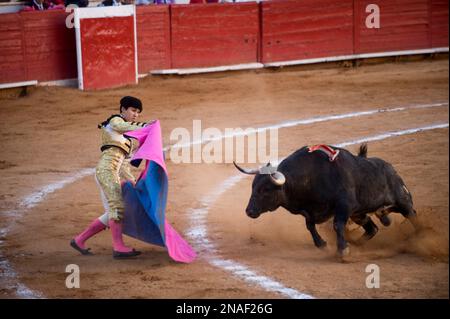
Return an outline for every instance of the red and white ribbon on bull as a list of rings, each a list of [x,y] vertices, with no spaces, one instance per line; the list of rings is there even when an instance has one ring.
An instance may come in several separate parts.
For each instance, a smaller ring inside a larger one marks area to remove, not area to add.
[[[339,153],[339,150],[336,150],[331,147],[327,145],[316,145],[308,148],[310,153],[316,151],[321,151],[325,153],[329,158],[330,162],[333,162],[337,157]]]

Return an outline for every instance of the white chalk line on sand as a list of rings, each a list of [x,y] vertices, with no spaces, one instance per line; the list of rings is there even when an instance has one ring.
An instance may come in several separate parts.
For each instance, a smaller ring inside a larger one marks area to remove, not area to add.
[[[33,193],[25,197],[20,203],[20,208],[30,209],[38,204],[48,195],[58,190],[63,188],[67,185],[72,183],[84,177],[94,174],[95,169],[91,168],[87,168],[77,172],[73,175],[63,180],[45,186],[40,190]]]
[[[287,128],[296,126],[313,124],[323,122],[339,120],[372,115],[383,113],[388,113],[405,111],[409,110],[431,108],[435,107],[448,106],[448,102],[439,102],[441,103],[422,104],[397,107],[387,107],[358,112],[353,112],[334,115],[328,115],[290,121],[286,121],[271,125],[263,126],[255,129],[251,128],[240,132],[235,132],[227,134],[221,134],[216,137],[198,140],[189,143],[175,144],[164,148],[164,152],[170,149],[176,149],[189,147],[200,144],[221,140],[227,138],[231,138],[241,136],[245,136],[267,131],[273,129]]]
[[[216,138],[221,139],[245,135],[252,134],[252,132],[258,132],[268,130],[272,128],[284,128],[302,125],[313,124],[321,122],[338,120],[357,117],[370,115],[387,112],[396,112],[414,109],[420,109],[445,106],[448,106],[448,102],[436,103],[404,106],[400,107],[382,108],[359,112],[347,113],[335,115],[309,118],[294,121],[284,122],[273,125],[261,127],[252,131],[244,132],[237,132],[233,134],[225,134]],[[23,199],[20,203],[20,208],[30,209],[41,202],[48,195],[84,177],[94,173],[96,169],[88,168],[77,172],[73,175],[63,180],[44,186],[41,190],[34,192]],[[211,141],[216,139],[211,139],[212,140],[194,141],[188,144],[190,146]],[[184,147],[184,143],[183,145],[175,145],[164,148],[165,152],[169,148],[179,148]]]
[[[441,102],[437,103],[415,105],[375,109],[366,111],[341,114],[328,116],[316,117],[293,121],[283,122],[275,125],[265,126],[254,130],[254,132],[259,132],[275,128],[283,128],[316,123],[343,119],[370,115],[387,112],[397,112],[412,109],[418,109],[445,106],[448,106],[448,102]],[[94,169],[88,168],[77,172],[73,175],[60,181],[44,186],[41,190],[34,192],[23,199],[19,202],[19,209],[2,213],[5,215],[13,216],[17,219],[28,210],[40,203],[50,194],[64,187],[69,184],[94,173]],[[38,292],[34,292],[21,283],[17,282],[15,284],[16,293],[19,297],[32,298],[39,298],[43,295]],[[17,274],[7,260],[0,252],[0,268],[12,278],[17,278]],[[4,238],[13,226],[13,222],[7,227],[0,229],[0,238]],[[238,132],[234,134],[221,136],[222,139],[237,136],[251,134],[251,130],[241,133]],[[164,148],[164,151],[176,147],[186,147],[183,145],[172,145]],[[190,145],[208,142],[209,140],[203,140],[201,141],[193,141]],[[241,271],[245,272],[248,270],[244,269]],[[0,248],[2,243],[0,239]],[[228,268],[232,267],[230,264]]]
[[[290,298],[299,299],[310,299],[315,297],[286,286],[279,282],[267,276],[259,274],[245,265],[230,259],[224,259],[218,253],[218,249],[214,243],[208,238],[207,225],[207,217],[209,209],[225,192],[229,190],[248,175],[239,174],[228,178],[200,200],[201,207],[196,209],[191,209],[188,213],[190,220],[191,226],[187,234],[196,245],[203,253],[207,261],[213,265],[229,272],[233,275],[245,281],[259,286],[267,291],[278,293]],[[378,141],[393,137],[411,134],[424,131],[443,128],[448,128],[449,123],[438,124],[403,130],[388,132],[381,134],[362,138],[336,144],[337,147],[343,147],[373,141]]]
[[[94,173],[94,169],[84,169],[79,171],[65,179],[45,186],[40,190],[32,193],[24,198],[19,202],[18,209],[11,211],[4,212],[3,215],[10,218],[15,217],[7,227],[0,229],[0,247],[2,246],[3,240],[13,227],[16,220],[22,216],[26,211],[34,207],[43,201],[46,196],[84,177]],[[4,282],[9,281],[9,285],[15,290],[16,294],[19,298],[43,298],[44,296],[39,292],[31,290],[23,284],[17,281],[18,276],[16,272],[10,264],[8,260],[4,257],[0,250],[0,268],[2,271],[2,279]]]

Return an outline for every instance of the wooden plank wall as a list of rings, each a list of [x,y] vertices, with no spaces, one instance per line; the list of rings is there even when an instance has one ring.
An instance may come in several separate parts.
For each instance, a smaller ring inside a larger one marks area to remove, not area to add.
[[[137,6],[138,73],[147,73],[153,70],[180,68],[208,67],[257,62],[263,63],[367,53],[423,49],[427,48],[448,47],[448,12],[449,0],[377,0],[376,4],[380,6],[381,29],[368,29],[365,23],[367,15],[366,8],[372,0],[279,0],[254,3]],[[33,80],[48,81],[77,78],[75,38],[74,29],[68,29],[65,25],[67,13],[62,10],[0,14],[0,84]]]

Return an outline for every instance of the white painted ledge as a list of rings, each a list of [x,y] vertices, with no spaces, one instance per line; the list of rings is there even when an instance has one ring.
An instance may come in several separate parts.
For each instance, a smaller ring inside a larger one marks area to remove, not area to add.
[[[32,80],[34,81],[27,81],[10,83],[0,84],[0,89],[4,89],[18,87],[29,86],[33,86],[37,85],[38,81],[36,80]]]
[[[173,69],[159,70],[155,70],[149,73],[157,75],[170,74],[179,74],[177,75],[189,74],[206,73],[238,70],[259,69],[264,67],[264,65],[260,63],[248,63],[246,64],[242,64],[222,66],[213,67],[195,68]]]

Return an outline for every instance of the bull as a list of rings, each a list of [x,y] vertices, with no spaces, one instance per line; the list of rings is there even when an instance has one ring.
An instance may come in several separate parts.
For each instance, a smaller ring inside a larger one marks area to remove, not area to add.
[[[335,158],[331,159],[327,152],[313,151],[306,146],[296,151],[286,158],[276,168],[270,165],[257,169],[244,169],[233,162],[236,168],[241,172],[246,174],[255,175],[252,185],[252,193],[245,213],[252,218],[257,218],[265,212],[272,212],[281,206],[293,214],[299,214],[305,217],[306,226],[312,236],[315,246],[319,248],[324,248],[326,243],[319,234],[316,228],[316,224],[321,224],[333,217],[333,226],[337,236],[337,255],[343,257],[349,253],[348,243],[344,237],[345,228],[349,219],[358,225],[362,226],[365,232],[356,243],[361,244],[370,239],[377,233],[378,228],[371,218],[369,214],[374,213],[386,227],[391,223],[388,213],[398,212],[411,221],[417,229],[417,212],[414,210],[412,196],[402,179],[391,164],[379,158],[367,158],[367,144],[361,144],[358,155],[354,155],[345,149],[329,146],[324,146],[340,154]]]

